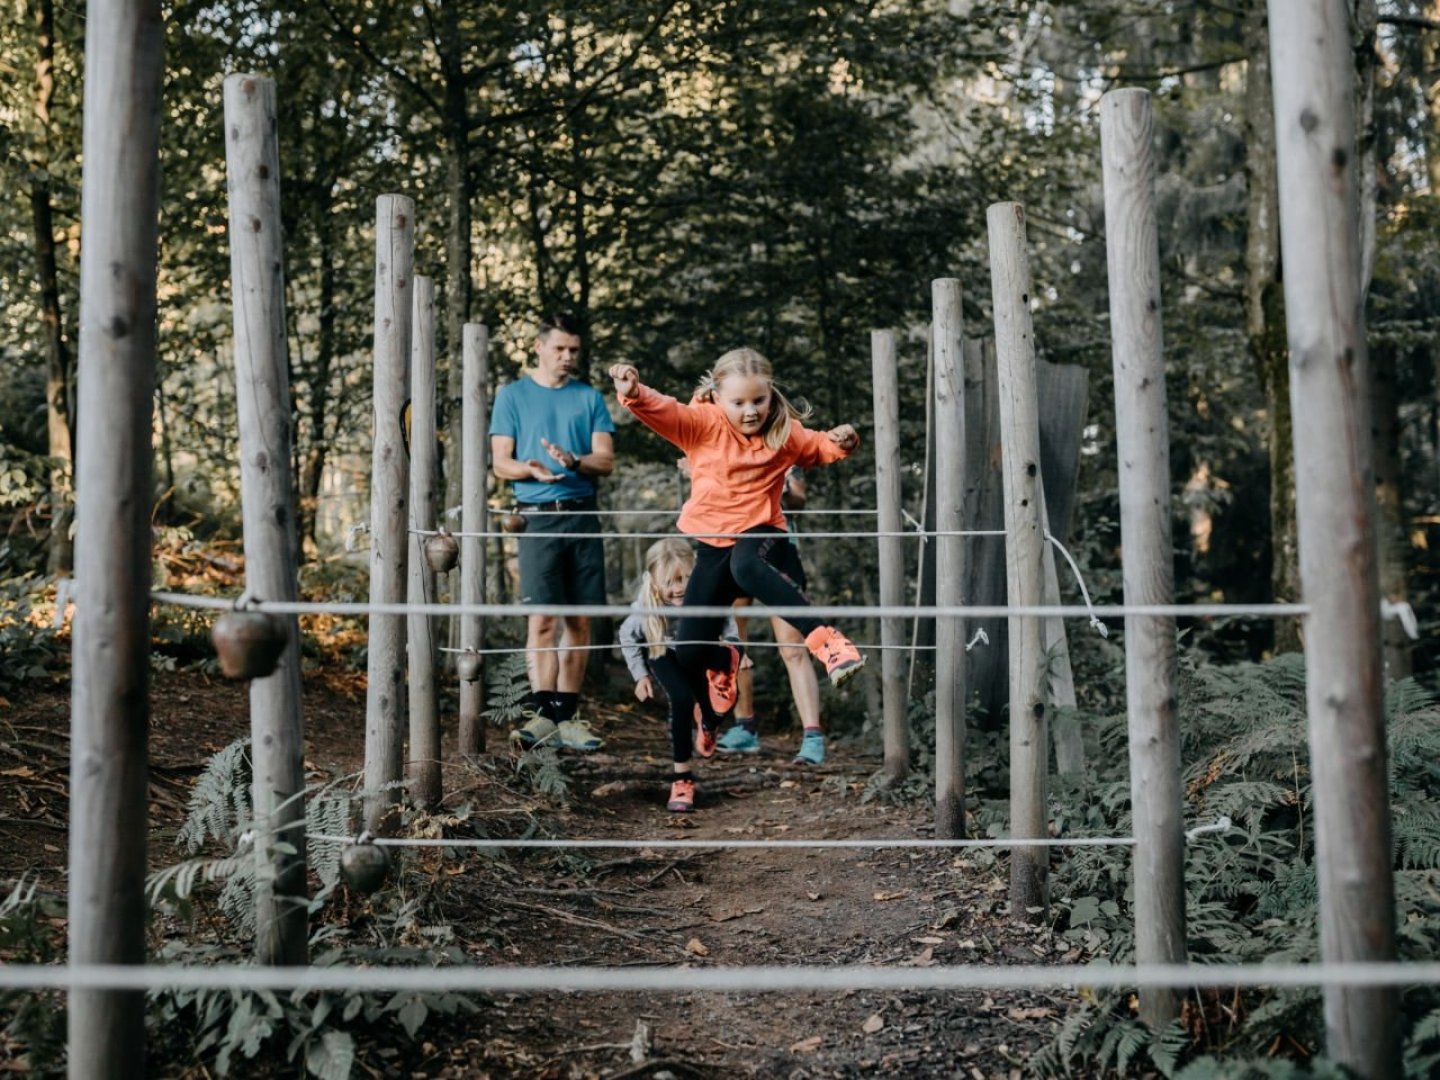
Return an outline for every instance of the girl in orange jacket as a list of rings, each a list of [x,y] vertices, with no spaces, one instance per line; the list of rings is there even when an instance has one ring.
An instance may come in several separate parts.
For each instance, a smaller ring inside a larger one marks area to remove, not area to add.
[[[855,429],[846,423],[823,433],[804,427],[802,414],[775,387],[770,362],[755,350],[743,348],[725,353],[702,381],[689,405],[643,385],[633,364],[614,364],[609,370],[620,402],[644,424],[679,448],[691,462],[691,494],[679,517],[678,527],[697,541],[697,561],[685,593],[684,606],[725,607],[743,596],[773,607],[809,607],[808,598],[780,568],[780,554],[790,542],[780,503],[786,473],[794,466],[808,468],[845,459],[860,441]],[[676,629],[678,664],[697,688],[703,726],[712,741],[721,718],[734,708],[739,651],[720,640],[725,616],[681,616]],[[817,618],[788,614],[783,618],[804,635],[807,648],[823,664],[833,685],[839,686],[859,672],[865,661],[850,639]]]

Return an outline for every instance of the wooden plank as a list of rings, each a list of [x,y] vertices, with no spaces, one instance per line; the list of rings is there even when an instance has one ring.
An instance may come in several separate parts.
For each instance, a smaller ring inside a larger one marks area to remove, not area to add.
[[[426,536],[436,528],[438,468],[436,401],[435,291],[432,278],[414,277],[412,344],[410,356],[410,418],[409,533],[407,577],[407,598],[413,604],[436,602],[437,576],[424,555]],[[406,772],[411,800],[421,807],[435,807],[441,800],[441,731],[436,691],[437,619],[414,612],[406,617],[409,721],[409,740]]]
[[[161,96],[164,24],[159,3],[94,0],[87,6],[81,222],[85,241],[81,259],[78,421],[84,425],[77,458],[76,611],[73,640],[67,953],[71,964],[144,964],[145,958],[149,634],[151,571],[152,416],[156,363],[156,276]],[[76,1080],[120,1080],[145,1073],[145,997],[141,991],[76,990],[68,996],[68,1075]]]
[[[1301,584],[1310,612],[1305,621],[1306,671],[1323,957],[1332,964],[1395,960],[1394,895],[1387,754],[1382,704],[1380,601],[1372,464],[1371,375],[1365,332],[1357,210],[1354,78],[1347,5],[1339,0],[1269,0],[1270,24],[1285,31],[1270,35],[1292,415]],[[1394,987],[1326,986],[1324,1006],[1328,1055],[1356,1075],[1374,1080],[1401,1075],[1398,995]]]
[[[1169,605],[1174,599],[1168,432],[1161,326],[1160,274],[1154,189],[1153,124],[1148,92],[1136,88],[1108,92],[1101,100],[1101,132],[1120,481],[1124,598],[1126,605]],[[1175,678],[1175,622],[1173,617],[1129,616],[1125,621],[1130,766],[1135,846],[1136,959],[1140,963],[1182,963],[1186,958],[1183,813]],[[1169,988],[1147,988],[1140,991],[1140,1018],[1154,1029],[1166,1025],[1178,1012],[1178,992]]]
[[[962,517],[968,530],[1004,530],[1004,502],[998,382],[994,344],[990,339],[972,338],[965,342],[965,439],[966,471]],[[977,642],[967,655],[967,680],[971,702],[980,712],[979,724],[988,729],[999,728],[1008,705],[1008,638],[1005,618],[989,617],[969,620],[969,639]],[[972,605],[999,606],[1006,602],[1006,556],[1004,536],[976,536],[965,539],[965,602]]]
[[[414,234],[414,203],[405,196],[383,195],[377,199],[375,295],[374,302],[373,408],[369,600],[377,604],[399,604],[405,599],[408,505],[408,474],[402,416],[407,388],[412,329]],[[372,613],[368,621],[364,825],[368,831],[378,831],[388,808],[398,800],[402,761],[404,682],[404,616]]]
[[[292,473],[291,405],[286,332],[277,104],[274,81],[251,74],[233,74],[224,81],[224,95],[235,360],[246,587],[252,598],[276,601],[298,600],[296,515],[297,509]],[[256,875],[254,897],[256,924],[254,954],[258,964],[305,964],[308,960],[308,936],[304,784],[304,728],[302,714],[298,617],[282,616],[288,643],[273,674],[250,681],[250,699]]]
[[[1031,287],[1023,208],[1015,202],[995,203],[987,210],[1003,456],[1007,603],[1013,607],[1040,605],[1044,591],[1043,557],[1046,550],[1034,338],[1030,309]],[[1034,616],[1011,616],[1008,620],[1010,651],[1010,836],[1020,839],[1048,838],[1048,728],[1044,620]],[[1044,921],[1048,905],[1048,850],[1017,847],[1010,855],[1010,909],[1012,918],[1035,922]]]

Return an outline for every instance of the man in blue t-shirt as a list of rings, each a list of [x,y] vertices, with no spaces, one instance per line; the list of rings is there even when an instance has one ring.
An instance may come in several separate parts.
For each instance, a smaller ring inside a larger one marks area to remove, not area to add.
[[[596,478],[614,471],[613,422],[600,392],[586,382],[572,379],[582,347],[580,328],[572,316],[558,315],[542,320],[535,345],[536,365],[496,394],[490,427],[493,472],[499,479],[513,481],[514,494],[526,524],[518,539],[521,602],[542,605],[602,605],[607,602],[602,541],[596,509]],[[584,647],[590,643],[590,622],[586,616],[529,615],[527,631],[528,666],[536,711],[559,727],[563,744],[592,749],[600,743],[572,727],[588,657]]]

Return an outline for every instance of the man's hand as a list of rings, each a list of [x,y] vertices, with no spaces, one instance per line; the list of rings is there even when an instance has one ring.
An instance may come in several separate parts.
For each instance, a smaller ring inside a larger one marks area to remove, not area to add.
[[[636,682],[634,690],[636,696],[639,701],[644,702],[650,700],[654,697],[654,692],[652,680],[650,676],[646,675]]]
[[[553,483],[563,478],[559,475],[553,472],[538,459],[529,459],[522,463],[528,470],[530,479],[544,483]]]
[[[542,437],[541,442],[542,447],[557,464],[564,470],[578,472],[581,457],[557,445]]]
[[[624,397],[632,396],[639,385],[639,376],[637,368],[630,364],[618,363],[611,366],[608,372],[613,381],[617,395]]]
[[[842,449],[848,452],[854,449],[859,443],[859,437],[852,425],[843,424],[827,432],[827,436]]]

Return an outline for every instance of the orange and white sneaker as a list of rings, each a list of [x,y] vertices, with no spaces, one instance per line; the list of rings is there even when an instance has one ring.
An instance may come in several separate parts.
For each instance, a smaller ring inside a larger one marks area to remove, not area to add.
[[[669,799],[667,805],[667,810],[674,813],[688,813],[694,810],[695,786],[694,779],[688,777],[678,778],[672,782]]]
[[[860,671],[866,663],[865,658],[850,640],[833,627],[821,626],[810,632],[805,639],[805,644],[812,655],[822,663],[833,686],[839,687]]]
[[[738,686],[737,675],[740,663],[740,653],[736,647],[727,643],[722,643],[727,652],[727,666],[721,670],[707,670],[706,674],[709,692],[710,703],[715,714],[720,717],[733,709],[738,698]]]
[[[702,758],[712,758],[716,751],[717,741],[715,731],[705,724],[700,706],[696,704],[694,711],[695,734],[693,744],[694,751]]]

